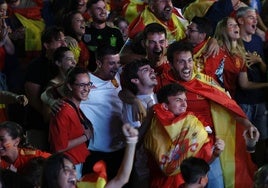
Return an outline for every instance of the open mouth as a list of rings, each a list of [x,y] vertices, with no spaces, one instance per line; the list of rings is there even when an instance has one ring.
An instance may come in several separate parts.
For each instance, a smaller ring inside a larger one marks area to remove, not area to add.
[[[182,71],[183,77],[189,77],[190,75],[190,70],[188,69],[186,69]]]
[[[162,54],[162,51],[155,51],[153,52],[155,55],[159,55],[158,56]]]
[[[68,180],[68,184],[69,183],[73,185],[76,185],[77,179],[75,178],[69,178]]]

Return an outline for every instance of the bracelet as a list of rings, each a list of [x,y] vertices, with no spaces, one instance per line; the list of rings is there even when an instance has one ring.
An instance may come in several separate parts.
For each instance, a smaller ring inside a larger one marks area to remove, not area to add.
[[[83,134],[86,138],[86,140],[90,140],[89,139],[85,133]]]
[[[130,144],[133,143],[134,143],[134,144],[138,142],[138,136],[134,136],[136,137],[126,137],[126,143]]]

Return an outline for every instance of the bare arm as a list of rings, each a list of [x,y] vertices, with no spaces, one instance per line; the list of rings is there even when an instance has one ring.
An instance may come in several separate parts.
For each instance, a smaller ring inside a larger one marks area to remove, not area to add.
[[[239,80],[239,86],[243,89],[257,89],[261,88],[268,87],[268,83],[252,82],[248,80],[247,72],[241,72],[239,75],[238,82]]]
[[[127,124],[123,125],[123,130],[124,134],[126,137],[126,143],[127,143],[125,151],[123,160],[118,171],[116,176],[110,181],[106,184],[105,188],[119,188],[126,184],[129,180],[130,174],[132,169],[135,151],[135,147],[138,140],[138,131],[134,128],[129,125],[130,124]]]
[[[7,91],[0,91],[0,103],[2,104],[6,104],[17,103],[22,105],[25,106],[28,104],[28,100],[26,96],[24,95],[18,95],[14,93]]]
[[[250,138],[260,137],[259,136],[259,132],[255,126],[247,119],[242,117],[236,116],[235,119],[237,122],[245,126],[245,131],[249,134]]]
[[[41,95],[41,99],[43,102],[44,103],[50,107],[48,108],[50,108],[53,115],[57,114],[61,109],[64,104],[63,100],[61,99],[56,99],[52,96],[51,91],[54,88],[50,87],[46,89]],[[63,89],[63,86],[61,86],[56,89],[61,90]]]

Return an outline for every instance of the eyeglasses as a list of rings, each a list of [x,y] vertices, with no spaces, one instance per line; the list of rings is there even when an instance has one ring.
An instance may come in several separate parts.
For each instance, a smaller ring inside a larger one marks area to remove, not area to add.
[[[90,82],[86,83],[74,83],[74,85],[78,86],[80,89],[91,88],[93,84],[93,82]]]

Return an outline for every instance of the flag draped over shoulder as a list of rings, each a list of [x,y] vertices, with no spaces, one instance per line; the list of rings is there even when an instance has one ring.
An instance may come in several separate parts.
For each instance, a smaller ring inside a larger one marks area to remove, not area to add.
[[[174,8],[171,16],[171,20],[170,18],[167,23],[165,23],[159,20],[150,10],[148,6],[146,6],[139,16],[132,21],[129,26],[129,38],[133,38],[140,32],[145,28],[145,26],[151,23],[158,23],[160,24],[166,29],[167,33],[167,38],[169,43],[185,38],[186,23],[188,21],[181,16],[179,16],[179,12],[175,9]]]
[[[145,137],[145,146],[150,152],[154,157],[159,166],[164,173],[169,176],[175,175],[180,172],[180,165],[183,160],[184,159],[191,156],[196,156],[199,152],[203,145],[209,141],[208,134],[205,129],[203,125],[193,113],[189,112],[184,113],[177,117],[174,116],[172,112],[163,109],[161,104],[157,104],[153,107],[154,109],[155,115],[152,120],[151,125]]]
[[[230,188],[252,187],[253,183],[253,177],[256,167],[251,160],[250,154],[246,152],[246,148],[244,139],[242,135],[244,130],[244,126],[237,123],[234,117],[237,116],[241,117],[246,118],[245,114],[235,101],[230,98],[213,80],[212,78],[203,74],[196,74],[194,79],[190,81],[186,82],[178,82],[185,87],[187,91],[193,92],[210,100],[211,110],[212,117],[216,133],[216,136],[224,140],[226,146],[224,150],[220,156],[223,172],[225,187]]]
[[[93,168],[94,173],[91,173],[86,175],[82,177],[81,181],[77,182],[77,188],[104,188],[107,182],[106,166],[105,162],[101,160],[101,161],[96,162],[96,163]]]

